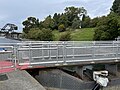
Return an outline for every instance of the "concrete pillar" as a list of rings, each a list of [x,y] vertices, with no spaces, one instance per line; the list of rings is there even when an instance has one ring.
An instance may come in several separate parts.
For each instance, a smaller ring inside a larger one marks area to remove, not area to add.
[[[117,64],[106,64],[105,67],[106,70],[108,70],[108,72],[112,74],[117,76],[118,74],[118,69]]]
[[[83,78],[84,74],[83,76],[83,70],[84,70],[83,66],[76,66],[75,69],[76,73],[82,78],[80,79],[85,79]]]
[[[92,65],[88,65],[86,66],[76,66],[75,69],[76,73],[82,78],[80,79],[84,79],[84,75],[83,71],[87,69],[93,70],[91,69],[93,69],[93,66]]]

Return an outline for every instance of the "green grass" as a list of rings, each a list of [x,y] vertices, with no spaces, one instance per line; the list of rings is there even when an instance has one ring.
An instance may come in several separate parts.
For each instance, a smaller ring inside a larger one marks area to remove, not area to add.
[[[83,29],[78,29],[72,32],[71,35],[73,41],[92,41],[93,39],[94,32],[94,28],[85,28]]]
[[[82,29],[77,29],[73,31],[71,31],[71,41],[92,41],[93,39],[94,32],[94,28],[84,28]],[[58,41],[61,34],[66,32],[63,32],[53,31],[54,36],[54,40],[57,41]]]

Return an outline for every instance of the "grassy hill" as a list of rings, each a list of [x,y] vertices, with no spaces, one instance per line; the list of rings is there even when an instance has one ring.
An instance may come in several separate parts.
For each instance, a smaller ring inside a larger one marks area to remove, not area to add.
[[[72,41],[92,41],[93,39],[94,32],[94,28],[84,28],[80,29],[77,29],[73,31],[71,31],[71,35]],[[61,34],[66,33],[64,32],[53,31],[54,37],[55,35],[54,40],[57,41],[58,41]]]

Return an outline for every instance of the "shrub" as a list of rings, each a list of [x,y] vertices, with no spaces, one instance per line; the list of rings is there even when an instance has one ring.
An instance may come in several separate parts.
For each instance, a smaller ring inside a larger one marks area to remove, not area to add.
[[[27,35],[27,38],[35,40],[37,40],[37,38],[39,30],[38,28],[34,28],[30,29],[30,30]]]
[[[53,41],[53,35],[52,30],[43,28],[42,31],[43,32],[42,41]]]
[[[49,29],[44,29],[44,28],[41,30],[37,28],[34,28],[32,29],[28,32],[27,37],[30,39],[42,41],[52,41],[53,39],[53,35],[51,30]]]
[[[69,32],[66,32],[62,33],[59,39],[59,41],[70,41],[71,39],[71,33]]]

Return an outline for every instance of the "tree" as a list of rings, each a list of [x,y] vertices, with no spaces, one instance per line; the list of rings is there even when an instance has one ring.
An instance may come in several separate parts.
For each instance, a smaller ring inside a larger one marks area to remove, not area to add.
[[[54,21],[51,17],[51,15],[47,16],[49,17],[46,17],[42,24],[44,29],[45,27],[47,29],[48,28],[53,29],[54,27]]]
[[[43,32],[38,28],[34,28],[30,29],[30,30],[27,35],[28,39],[37,40],[41,41],[43,38]]]
[[[120,14],[120,0],[115,0],[113,3],[113,5],[111,9],[112,12],[113,10],[113,12],[118,14],[119,16]]]
[[[99,22],[97,24],[97,28],[95,29],[94,40],[113,40],[120,35],[120,18],[119,20],[120,16],[120,0],[115,0],[113,3],[113,5],[111,9],[111,13],[106,17],[104,16],[99,18]]]
[[[24,27],[23,30],[24,33],[28,33],[29,32],[31,28],[35,28],[39,27],[39,19],[38,19],[34,17],[28,17],[27,20],[23,21],[23,23],[22,23]]]
[[[55,13],[53,16],[53,18],[57,23],[60,17],[60,14]]]
[[[81,27],[84,28],[89,28],[90,26],[90,22],[91,20],[89,16],[87,16],[83,15],[82,22],[81,23]]]
[[[58,25],[64,24],[65,29],[67,27],[69,27],[69,23],[67,15],[64,14],[63,13],[59,19],[59,24]]]
[[[97,27],[102,25],[106,25],[107,23],[107,16],[101,16],[103,17],[99,17],[99,20],[97,24]]]
[[[67,15],[72,15],[71,18],[73,17],[74,18],[84,14],[86,15],[87,11],[82,7],[81,8],[77,8],[72,6],[73,7],[66,7],[65,12]]]
[[[119,29],[120,25],[119,27],[117,18],[112,17],[114,18],[112,18],[108,16],[109,17],[101,17],[105,19],[103,19],[99,22],[95,31],[94,38],[94,40],[114,40],[117,36],[118,38],[118,36],[120,33]]]
[[[79,21],[80,19],[80,17],[88,12],[82,7],[80,8],[72,7],[74,6],[70,7],[66,7],[65,10],[65,15],[67,16],[68,20],[68,25],[71,26],[72,26],[72,22],[76,17]]]
[[[80,25],[80,20],[76,18],[75,17],[72,23],[72,28],[74,29],[78,29]]]
[[[53,41],[53,36],[54,38],[52,31],[53,30],[43,28],[42,31],[43,32],[42,41]]]
[[[61,16],[61,15],[56,13],[53,15],[54,25],[54,29],[58,30],[59,21]]]
[[[53,39],[53,35],[51,30],[50,29],[46,29],[44,28],[40,30],[39,28],[34,28],[30,29],[30,30],[27,35],[28,40],[29,39],[43,41],[52,41]]]
[[[66,29],[64,25],[65,24],[61,24],[60,26],[59,24],[58,30],[61,32],[65,31]]]
[[[98,26],[95,30],[95,32],[93,40],[99,41],[100,39],[101,41],[101,36],[103,32],[100,28],[100,26],[98,29]]]
[[[108,32],[102,32],[101,35],[100,40],[110,40],[110,33]]]
[[[96,18],[91,19],[90,23],[90,27],[96,27],[98,22],[99,22],[99,18],[98,17],[94,17]]]

